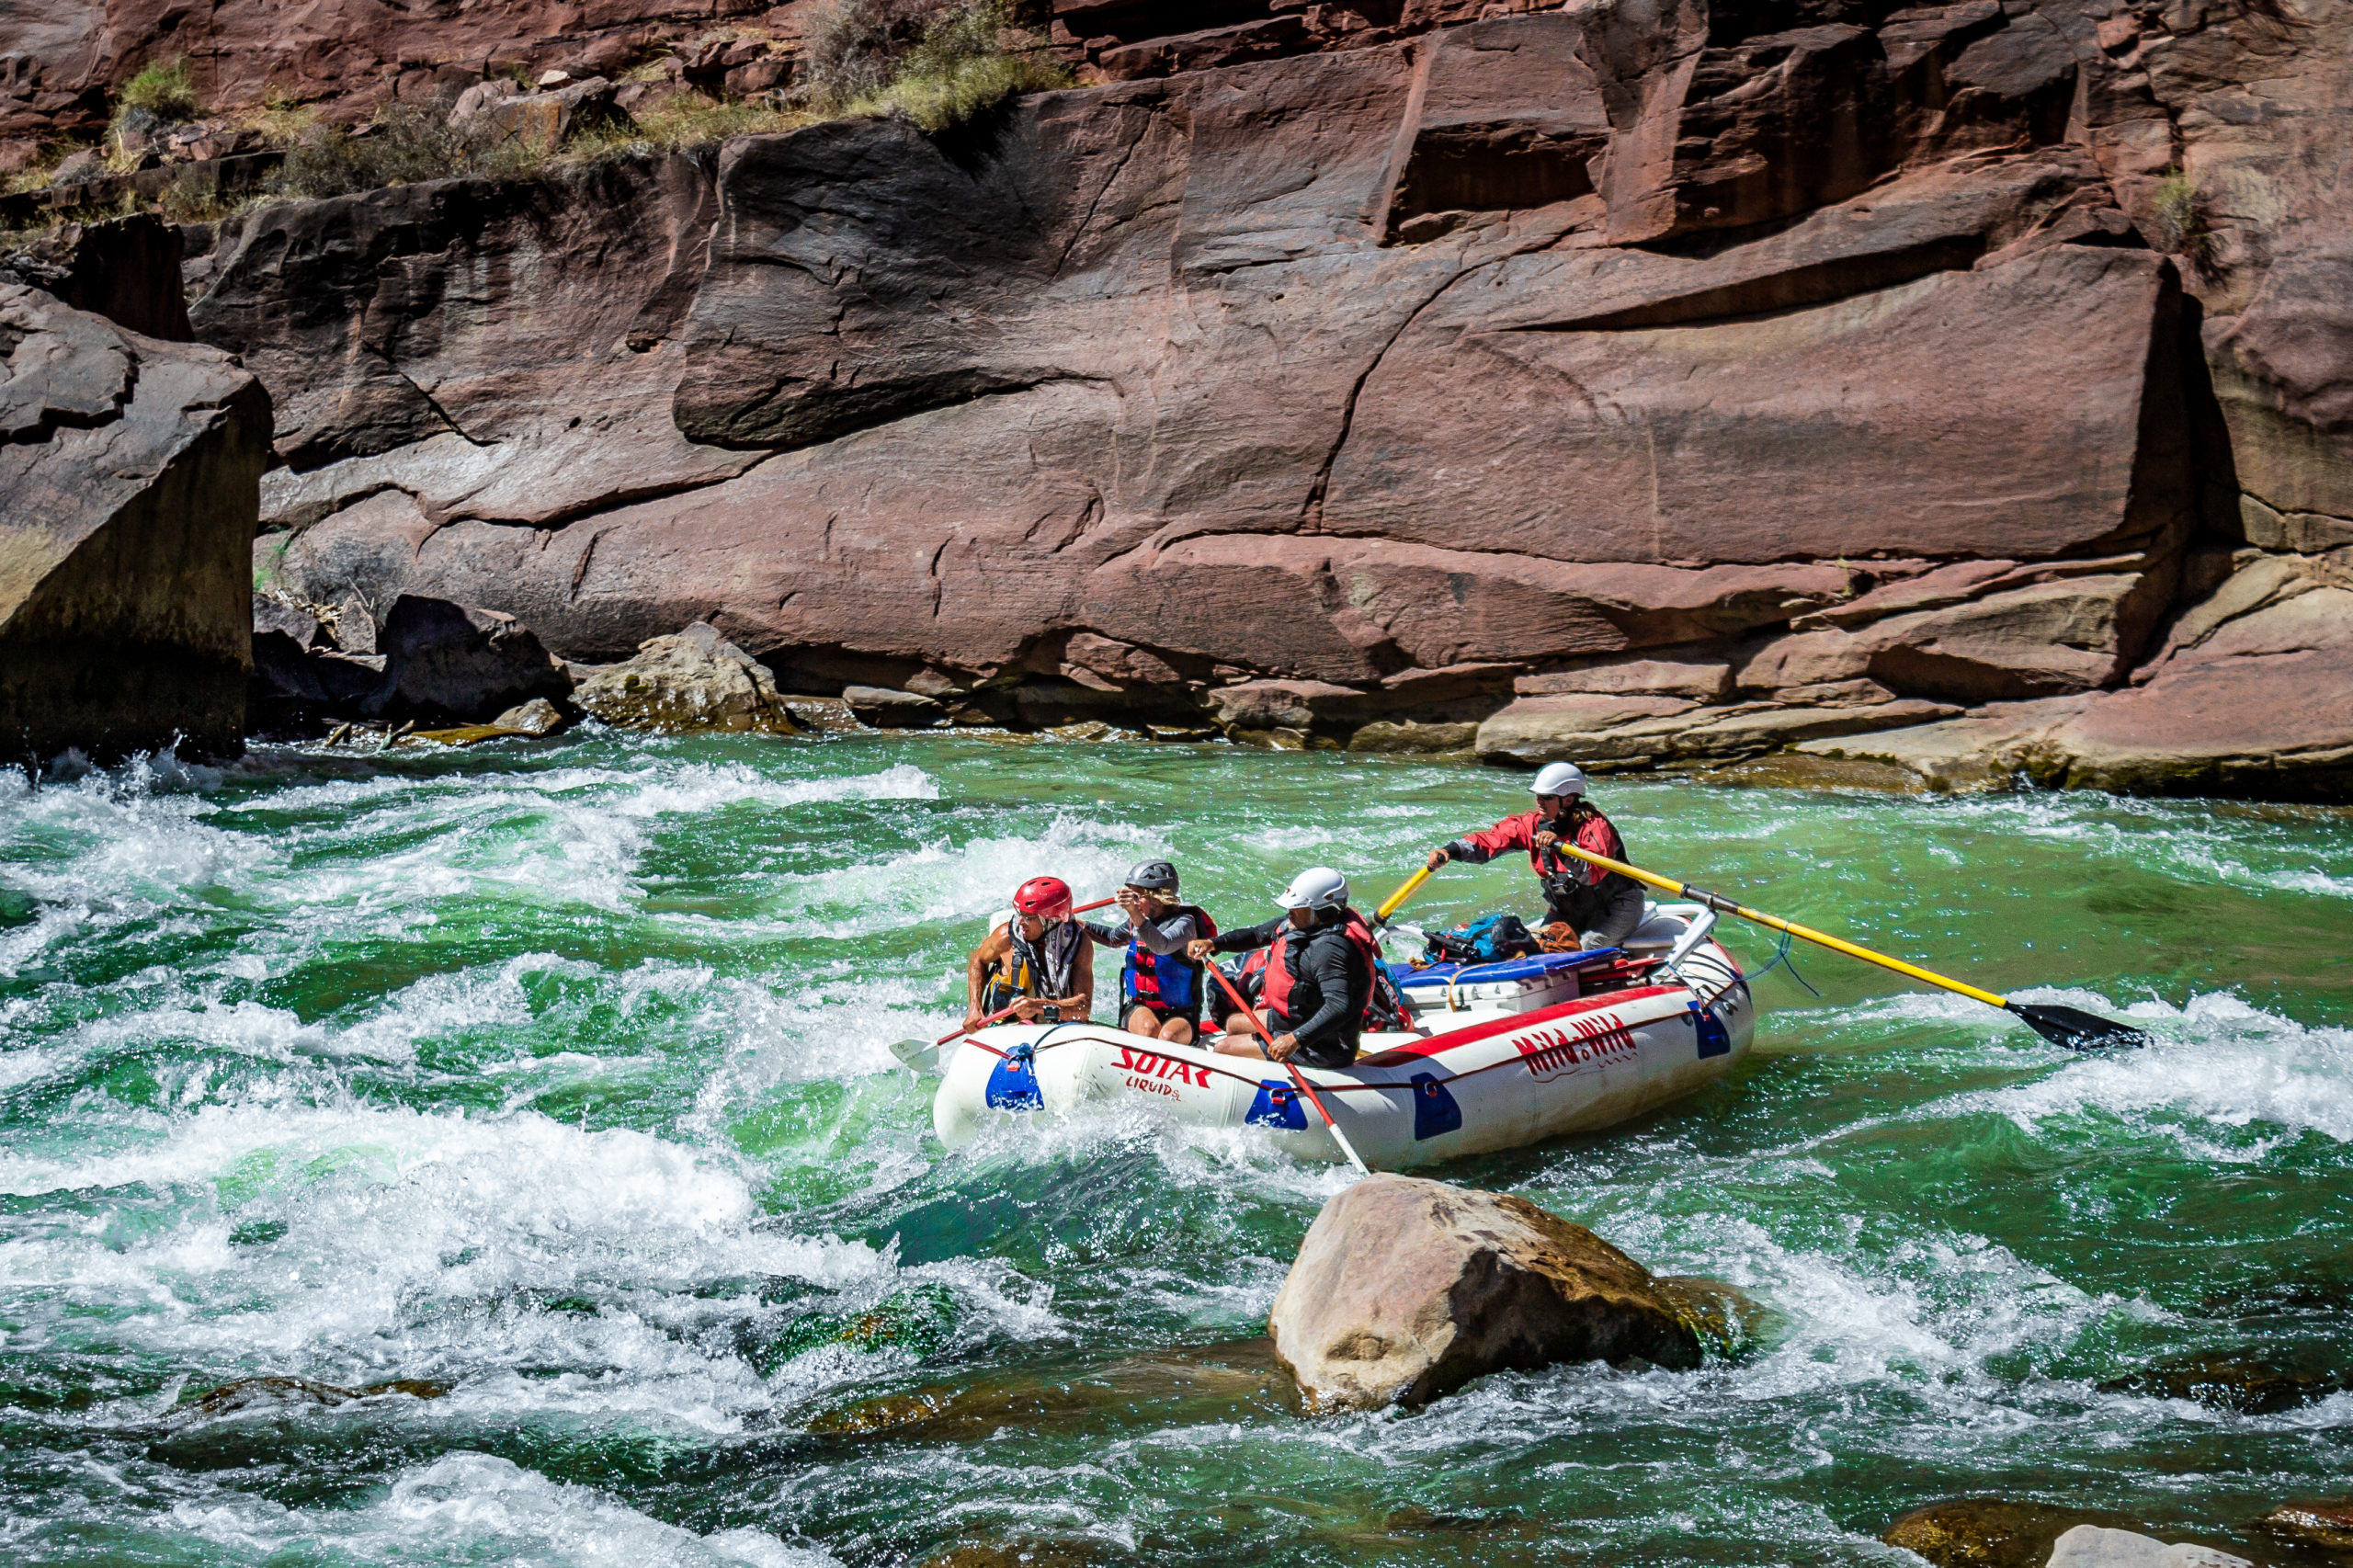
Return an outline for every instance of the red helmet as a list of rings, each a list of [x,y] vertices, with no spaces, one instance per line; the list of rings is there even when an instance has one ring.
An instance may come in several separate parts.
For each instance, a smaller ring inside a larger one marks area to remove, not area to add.
[[[1017,912],[1051,921],[1071,917],[1073,910],[1073,895],[1067,884],[1060,879],[1042,875],[1024,882],[1016,892],[1013,902]]]

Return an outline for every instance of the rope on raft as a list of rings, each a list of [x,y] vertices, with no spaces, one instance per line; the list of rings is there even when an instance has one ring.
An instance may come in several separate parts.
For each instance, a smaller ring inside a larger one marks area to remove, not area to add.
[[[1823,994],[1797,971],[1790,956],[1793,939],[1792,935],[1785,929],[1780,932],[1779,948],[1769,960],[1747,978],[1751,980],[1759,979],[1778,966],[1786,967],[1791,978],[1817,999]]]

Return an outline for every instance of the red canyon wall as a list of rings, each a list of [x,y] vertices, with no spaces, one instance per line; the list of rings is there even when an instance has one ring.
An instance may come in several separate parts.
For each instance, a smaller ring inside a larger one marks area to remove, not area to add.
[[[2348,6],[2241,1],[1984,0],[1942,6],[1632,1],[1569,7],[1196,7],[1060,3],[1056,29],[1099,85],[1036,97],[942,138],[870,119],[505,187],[459,182],[264,209],[226,225],[191,270],[198,335],[239,352],[276,396],[283,467],[264,483],[288,574],[320,598],[424,591],[517,614],[567,657],[603,659],[699,618],[801,685],[906,686],[972,718],[1211,714],[1241,730],[1639,766],[1804,745],[1905,762],[1955,751],[2080,783],[2336,795],[2353,778],[2353,214],[2347,211]]]

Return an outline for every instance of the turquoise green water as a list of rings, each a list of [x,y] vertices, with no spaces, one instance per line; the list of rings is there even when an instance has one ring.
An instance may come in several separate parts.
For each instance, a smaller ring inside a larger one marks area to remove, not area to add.
[[[1046,869],[1099,893],[1136,858],[1168,854],[1222,918],[1249,918],[1302,861],[1328,860],[1377,899],[1430,843],[1520,807],[1520,778],[1472,768],[1233,750],[936,739],[652,742],[597,735],[370,761],[276,749],[223,772],[139,766],[0,796],[0,1539],[21,1562],[896,1564],[970,1543],[1029,1541],[1047,1562],[1834,1563],[1912,1562],[1874,1538],[1904,1508],[1957,1494],[2044,1498],[2227,1536],[2281,1497],[2345,1489],[2353,1462],[2353,815],[2031,794],[1949,801],[1620,781],[1602,792],[1638,858],[2005,989],[2131,1016],[2160,1043],[2116,1058],[2073,1058],[1961,1000],[1905,992],[1827,954],[1759,981],[1759,1049],[1730,1082],[1635,1126],[1437,1172],[1526,1195],[1669,1271],[1732,1279],[1771,1309],[1759,1342],[1694,1374],[1574,1366],[1489,1379],[1421,1414],[1306,1419],[1229,1343],[1256,1335],[1301,1235],[1345,1176],[1122,1107],[1069,1120],[1008,1120],[953,1155],[930,1138],[927,1087],[894,1065],[887,1042],[954,1021],[962,954],[1016,881]],[[2251,1353],[2313,1378],[2302,1403],[2255,1415],[2172,1398],[2133,1377],[2173,1357]],[[198,1410],[205,1391],[263,1374],[344,1386],[427,1379],[446,1392]],[[1449,869],[1413,909],[1457,918],[1525,901],[1524,870]]]

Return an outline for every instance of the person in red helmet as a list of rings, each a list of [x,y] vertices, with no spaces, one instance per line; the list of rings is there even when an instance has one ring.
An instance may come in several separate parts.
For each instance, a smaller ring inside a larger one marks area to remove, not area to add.
[[[1072,892],[1066,883],[1054,877],[1037,877],[1026,881],[1015,892],[1013,918],[992,931],[968,960],[968,1007],[964,1028],[978,1028],[982,1019],[1010,1006],[1022,1021],[1085,1021],[1092,1014],[1092,945],[1084,927],[1074,918]]]

